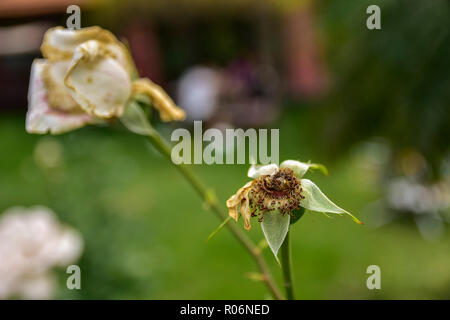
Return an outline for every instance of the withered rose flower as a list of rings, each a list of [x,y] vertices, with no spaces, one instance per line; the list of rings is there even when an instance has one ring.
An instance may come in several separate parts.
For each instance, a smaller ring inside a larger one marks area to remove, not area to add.
[[[251,217],[259,216],[260,223],[264,218],[264,213],[269,212],[277,211],[282,215],[290,215],[293,211],[302,207],[311,211],[326,213],[345,214],[351,216],[354,221],[360,224],[362,223],[352,215],[329,200],[311,180],[307,179],[302,179],[303,175],[310,169],[317,169],[326,170],[323,166],[315,164],[307,163],[291,160],[286,160],[279,165],[273,164],[261,166],[253,166],[249,169],[248,176],[254,179],[246,184],[227,200],[227,206],[229,210],[229,215],[238,222],[239,212],[244,220],[244,228],[248,231],[251,227]]]
[[[44,59],[36,59],[32,64],[28,97],[29,105],[26,122],[26,130],[30,133],[43,134],[49,132],[53,134],[58,134],[116,117],[121,117],[131,96],[140,93],[147,95],[155,108],[159,111],[163,121],[182,120],[185,116],[184,111],[178,108],[162,89],[148,79],[132,79],[135,73],[134,64],[127,47],[108,31],[96,26],[77,30],[65,29],[61,27],[51,28],[46,32],[41,48]]]

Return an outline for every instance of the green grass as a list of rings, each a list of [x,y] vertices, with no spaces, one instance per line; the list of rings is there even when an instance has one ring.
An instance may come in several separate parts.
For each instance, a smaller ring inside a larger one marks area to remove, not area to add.
[[[256,299],[269,297],[263,284],[248,279],[247,274],[256,271],[256,267],[243,249],[225,229],[221,231],[207,244],[207,238],[220,222],[205,209],[197,195],[175,170],[159,156],[143,138],[111,128],[86,128],[60,136],[39,136],[27,134],[24,130],[24,119],[20,116],[8,117],[0,119],[0,149],[2,153],[0,164],[0,212],[11,206],[46,205],[54,209],[62,221],[80,230],[85,240],[85,250],[80,263],[82,274],[82,291],[68,291],[64,286],[66,275],[62,269],[58,271],[61,285],[56,298],[106,299],[110,298],[143,299]],[[320,214],[306,214],[292,229],[293,262],[297,297],[304,299],[450,298],[450,256],[448,252],[450,237],[448,233],[438,242],[425,242],[414,226],[394,223],[375,229],[368,225],[360,226],[345,218],[328,219]],[[324,177],[317,173],[309,175],[331,199],[363,220],[368,219],[362,213],[366,205],[380,196],[382,188],[354,161],[350,152],[329,164],[330,176]],[[215,187],[218,197],[223,202],[247,181],[246,174],[247,166],[205,166],[193,167],[204,181]],[[281,159],[294,158],[310,159],[319,162],[313,147],[307,144],[308,135],[294,119],[281,121]],[[381,291],[375,292],[366,289],[366,267],[372,264],[381,266]],[[255,219],[249,235],[256,241],[262,240],[262,233]],[[267,249],[265,254],[276,277],[280,281],[280,270]]]

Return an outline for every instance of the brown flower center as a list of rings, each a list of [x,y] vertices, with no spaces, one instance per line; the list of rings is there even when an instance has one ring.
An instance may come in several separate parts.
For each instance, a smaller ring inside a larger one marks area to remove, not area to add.
[[[282,168],[272,175],[266,175],[256,179],[250,192],[252,206],[256,212],[258,208],[261,214],[265,211],[279,210],[283,214],[291,212],[299,207],[301,199],[305,198],[301,194],[302,189],[300,180],[296,177],[291,169],[287,168]]]

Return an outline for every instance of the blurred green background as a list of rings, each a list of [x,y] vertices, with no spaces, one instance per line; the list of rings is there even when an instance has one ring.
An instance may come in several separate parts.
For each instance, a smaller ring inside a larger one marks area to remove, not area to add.
[[[272,85],[261,75],[257,87],[224,100],[206,121],[210,127],[225,123],[235,127],[280,128],[280,160],[297,159],[325,163],[330,173],[328,177],[312,172],[309,176],[330,198],[366,223],[360,226],[345,218],[329,219],[319,214],[307,213],[291,230],[297,299],[450,299],[449,175],[450,170],[449,127],[450,70],[449,5],[447,1],[385,1],[281,1],[274,6],[270,0],[259,6],[253,0],[231,5],[178,2],[173,4],[105,1],[98,7],[87,7],[82,26],[99,24],[129,36],[140,32],[141,27],[127,28],[132,22],[152,23],[153,43],[159,43],[159,68],[145,62],[145,44],[138,40],[133,54],[144,58],[137,60],[152,78],[159,78],[169,91],[187,68],[201,64],[224,70],[236,59],[252,57],[256,69],[268,64],[276,71],[278,81]],[[204,206],[199,198],[174,168],[157,153],[145,139],[127,132],[118,125],[86,128],[58,136],[36,136],[25,133],[26,90],[30,60],[39,54],[34,52],[0,56],[3,83],[15,88],[1,91],[3,102],[0,121],[0,212],[12,206],[46,205],[54,210],[62,221],[80,231],[86,244],[80,263],[82,273],[82,290],[69,291],[65,287],[66,273],[58,269],[60,286],[55,298],[68,299],[261,299],[269,297],[263,284],[250,279],[249,273],[257,271],[253,261],[225,229],[207,243],[206,238],[220,223]],[[247,165],[197,165],[192,168],[209,185],[213,187],[222,203],[246,182]],[[10,14],[1,20],[4,27],[41,19],[54,24],[65,24],[64,11],[56,10],[36,16],[30,13]],[[395,198],[395,178],[426,189],[438,186],[427,207],[418,211],[408,204],[423,200],[413,187]],[[382,30],[369,31],[365,26],[368,4],[378,4],[382,11]],[[381,290],[368,290],[366,269],[370,264],[381,267]],[[281,273],[270,251],[263,251],[277,280],[281,284]],[[155,119],[155,126],[168,138],[176,125],[161,124]],[[256,222],[248,235],[258,243],[264,237]],[[233,118],[235,112],[260,121],[248,122]],[[421,224],[421,218],[429,215],[434,223]],[[250,101],[256,105],[251,111],[241,109]],[[22,70],[24,76],[7,77],[15,70]]]

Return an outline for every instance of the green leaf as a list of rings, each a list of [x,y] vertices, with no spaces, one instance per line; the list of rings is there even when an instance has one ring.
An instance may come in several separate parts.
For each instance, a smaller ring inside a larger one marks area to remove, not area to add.
[[[120,118],[121,121],[128,130],[137,134],[142,135],[151,135],[153,131],[153,128],[149,122],[145,113],[137,102],[133,101],[127,104],[124,114]]]
[[[304,208],[300,208],[291,212],[291,216],[290,223],[291,225],[295,223],[304,215],[305,210]]]
[[[133,100],[139,103],[139,104],[143,104],[149,106],[151,105],[151,101],[150,99],[147,95],[143,94],[136,94],[133,96]]]
[[[289,214],[282,215],[278,210],[268,212],[264,212],[263,217],[261,224],[262,229],[265,237],[277,261],[279,262],[277,255],[278,251],[282,244],[284,240],[289,229],[290,218]]]
[[[301,179],[302,194],[305,198],[300,201],[300,206],[306,209],[313,211],[326,213],[345,214],[349,215],[353,220],[359,224],[364,224],[351,214],[345,210],[341,208],[336,205],[322,193],[322,192],[311,180],[307,179]]]

